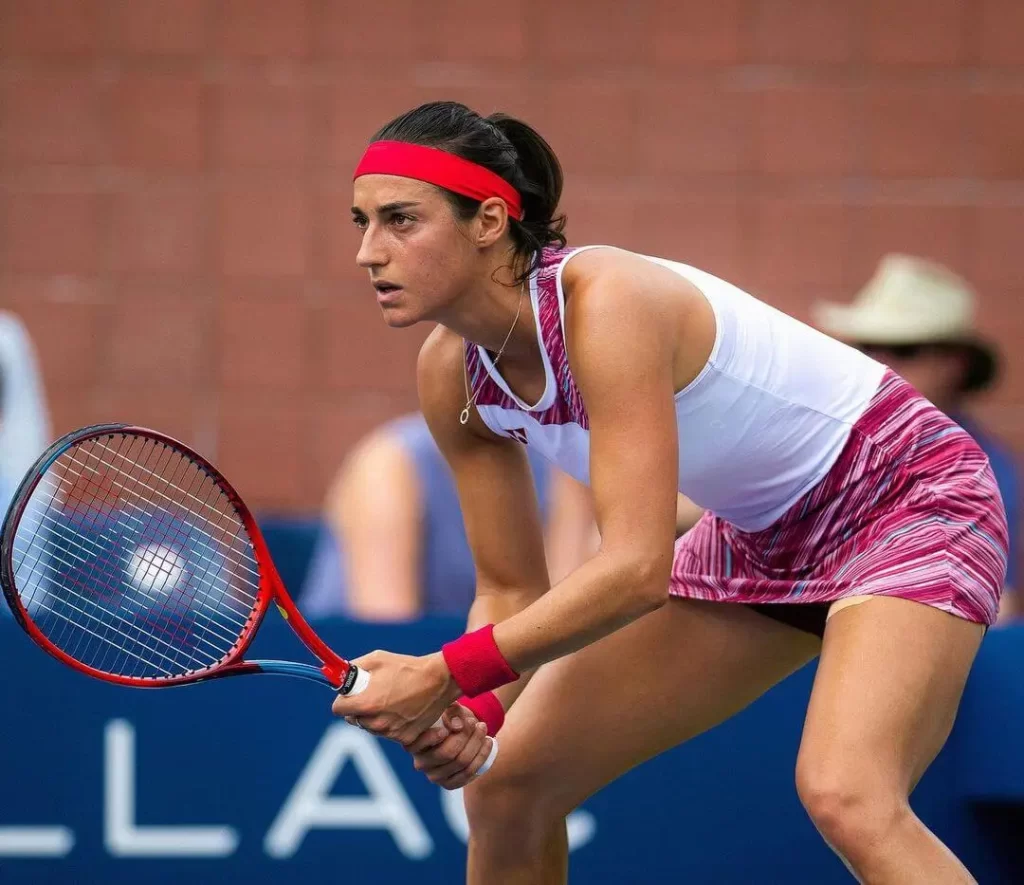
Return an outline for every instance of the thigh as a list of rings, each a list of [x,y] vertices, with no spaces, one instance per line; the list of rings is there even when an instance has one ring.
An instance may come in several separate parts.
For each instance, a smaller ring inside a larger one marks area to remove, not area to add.
[[[908,795],[949,736],[968,674],[984,633],[983,626],[913,601],[891,597],[873,597],[865,602],[842,609],[828,619],[802,741],[797,769],[804,775],[826,777],[842,769],[850,776],[852,767],[856,772],[855,780],[864,787],[878,787]]]
[[[541,667],[510,710],[501,734],[501,752],[493,770],[480,783],[492,777],[504,787],[524,786],[559,813],[567,813],[584,799],[631,768],[730,717],[815,656],[821,644],[817,638],[754,613],[743,606],[673,598],[661,608],[579,652]]]

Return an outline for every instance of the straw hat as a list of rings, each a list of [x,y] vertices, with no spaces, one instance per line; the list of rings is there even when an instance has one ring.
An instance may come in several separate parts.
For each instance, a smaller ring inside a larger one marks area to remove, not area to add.
[[[962,387],[965,392],[979,390],[991,384],[997,374],[998,362],[993,347],[975,334],[974,325],[976,295],[968,283],[947,268],[937,263],[908,255],[892,254],[882,259],[873,277],[849,304],[818,302],[812,309],[815,324],[829,335],[854,344],[885,346],[916,345],[943,345],[953,347],[965,353],[969,361]]]

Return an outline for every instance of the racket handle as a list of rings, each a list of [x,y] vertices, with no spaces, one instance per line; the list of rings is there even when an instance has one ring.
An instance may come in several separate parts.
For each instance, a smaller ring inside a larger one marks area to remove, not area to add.
[[[351,682],[351,687],[346,691],[344,686],[350,682],[347,677],[343,684],[337,691],[346,696],[352,696],[362,693],[368,687],[370,680],[370,672],[351,664],[351,671],[354,672],[354,681]]]

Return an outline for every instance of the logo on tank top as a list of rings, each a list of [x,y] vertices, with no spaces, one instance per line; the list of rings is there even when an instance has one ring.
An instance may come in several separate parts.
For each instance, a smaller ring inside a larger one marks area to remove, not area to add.
[[[525,429],[514,428],[507,430],[507,435],[525,445],[529,444]]]

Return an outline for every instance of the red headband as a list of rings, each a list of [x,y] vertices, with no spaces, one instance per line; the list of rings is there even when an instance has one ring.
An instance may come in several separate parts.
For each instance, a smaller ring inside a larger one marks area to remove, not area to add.
[[[520,195],[514,187],[494,172],[482,166],[440,149],[396,141],[378,141],[369,145],[355,171],[354,179],[366,174],[380,174],[400,176],[427,182],[479,201],[492,197],[500,197],[507,204],[509,215],[520,221],[523,216]]]

